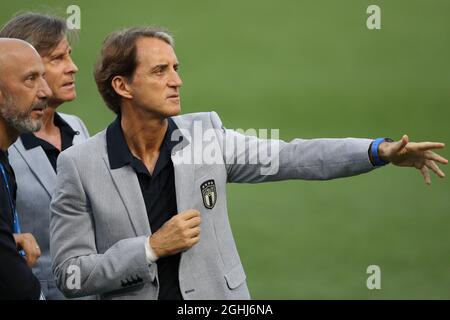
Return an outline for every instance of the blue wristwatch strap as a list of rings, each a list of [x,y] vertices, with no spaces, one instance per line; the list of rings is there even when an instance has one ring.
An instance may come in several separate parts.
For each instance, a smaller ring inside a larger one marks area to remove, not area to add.
[[[383,166],[389,163],[390,162],[386,162],[380,159],[378,150],[381,143],[386,141],[389,139],[385,138],[378,138],[373,141],[371,146],[371,150],[370,150],[374,166],[380,167],[378,166]]]

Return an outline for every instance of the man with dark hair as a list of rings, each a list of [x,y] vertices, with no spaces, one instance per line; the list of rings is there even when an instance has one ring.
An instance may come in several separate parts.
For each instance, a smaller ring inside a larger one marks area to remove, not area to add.
[[[427,142],[417,143],[409,142],[407,136],[396,142],[385,139],[296,139],[288,143],[280,140],[269,140],[241,134],[224,128],[216,112],[180,115],[180,89],[182,82],[178,74],[179,63],[174,50],[172,36],[163,30],[152,28],[132,28],[110,34],[105,41],[94,74],[98,88],[107,106],[117,114],[117,119],[103,131],[83,144],[67,150],[59,157],[57,185],[51,204],[51,245],[54,272],[60,289],[70,296],[100,294],[102,299],[246,299],[250,297],[243,268],[235,244],[228,219],[226,193],[226,182],[250,183],[294,179],[324,180],[360,174],[391,162],[399,166],[411,166],[420,169],[429,184],[429,168],[440,176],[445,176],[434,161],[446,164],[447,160],[434,153],[431,149],[442,148],[444,144]],[[73,270],[78,270],[80,287],[69,285]]]
[[[46,107],[47,99],[51,92],[44,78],[45,71],[40,56],[32,46],[21,40],[0,38],[0,190],[0,299],[40,299],[40,285],[38,280],[33,274],[30,267],[34,265],[40,255],[40,250],[33,236],[28,233],[21,233],[16,211],[16,185],[14,173],[8,161],[8,147],[18,138],[19,134],[39,130],[42,125],[43,111]],[[22,258],[18,250],[22,250]]]
[[[48,107],[44,111],[42,128],[35,133],[23,133],[14,145],[9,149],[11,165],[15,169],[18,188],[17,209],[22,225],[22,230],[26,232],[32,232],[40,245],[42,254],[40,262],[32,269],[41,282],[42,290],[47,299],[65,299],[56,286],[51,268],[51,261],[49,245],[49,209],[51,197],[56,183],[56,163],[60,152],[75,144],[81,143],[88,138],[88,132],[82,121],[76,116],[56,112],[57,108],[66,102],[76,99],[75,80],[75,73],[79,70],[71,58],[71,49],[68,39],[69,32],[64,19],[39,13],[24,13],[8,21],[0,32],[0,37],[23,39],[34,46],[42,58],[46,73],[45,77],[52,93],[48,98]]]

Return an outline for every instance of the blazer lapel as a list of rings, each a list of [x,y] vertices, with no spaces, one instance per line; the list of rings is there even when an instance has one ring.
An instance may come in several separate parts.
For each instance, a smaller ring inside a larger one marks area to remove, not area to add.
[[[128,214],[137,236],[152,234],[151,232],[144,201],[137,177],[133,169],[129,166],[125,166],[117,169],[111,170],[107,154],[103,158],[112,177],[115,185],[126,208]]]
[[[172,152],[171,157],[173,163],[174,169],[176,196],[178,213],[190,209],[191,209],[191,201],[194,195],[194,164],[191,157],[192,153],[190,149],[192,145],[187,136],[184,136],[184,140],[178,145],[176,145]],[[186,154],[186,158],[182,157]]]
[[[31,170],[34,174],[37,180],[42,184],[44,188],[48,193],[50,197],[52,196],[56,182],[56,174],[44,151],[39,147],[33,148],[27,151],[23,145],[21,138],[20,137],[14,145],[17,151],[22,157]]]
[[[75,145],[79,144],[85,141],[86,141],[87,138],[83,136],[79,133],[77,134],[75,134],[73,139],[72,144]]]

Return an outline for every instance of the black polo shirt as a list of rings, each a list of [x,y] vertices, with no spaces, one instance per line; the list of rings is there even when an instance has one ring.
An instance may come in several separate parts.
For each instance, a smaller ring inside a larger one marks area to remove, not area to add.
[[[160,149],[160,153],[154,169],[153,174],[150,174],[143,162],[132,154],[126,142],[120,122],[120,116],[107,128],[106,136],[107,142],[107,149],[110,166],[112,170],[128,165],[132,167],[137,175],[141,191],[143,196],[152,233],[154,233],[167,221],[177,213],[175,182],[173,164],[171,158],[171,154],[173,147],[181,141],[171,141],[170,137],[173,131],[178,128],[172,119],[168,117],[168,127]],[[173,255],[157,259],[159,286],[159,300],[181,300],[182,296],[180,290],[178,273],[181,254]]]
[[[26,299],[39,299],[40,295],[40,284],[38,280],[27,265],[24,258],[19,255],[15,241],[13,237],[13,224],[14,218],[7,187],[7,183],[10,189],[13,205],[15,207],[16,189],[16,183],[13,170],[9,163],[7,152],[0,150],[0,162],[3,166],[6,174],[6,184],[2,174],[0,171],[0,300],[9,299],[19,300]]]
[[[21,135],[22,142],[26,150],[29,150],[36,147],[41,147],[46,154],[49,161],[56,173],[57,163],[57,159],[60,153],[60,151],[54,146],[48,142],[36,136],[32,133],[26,133]],[[54,113],[54,125],[59,128],[61,136],[61,152],[73,145],[73,139],[75,135],[80,133],[73,130],[62,118],[58,113]]]
[[[13,214],[9,200],[8,191],[5,184],[3,176],[0,171],[0,210],[1,210],[0,214],[2,219],[9,224],[11,222],[11,234],[13,231],[12,226],[12,222]],[[16,194],[17,187],[14,172],[8,161],[8,153],[0,149],[0,162],[4,167],[13,201],[13,205],[15,206]]]
[[[8,155],[8,153],[2,150],[0,150],[0,161],[2,164],[6,172],[10,188],[10,190],[12,193],[14,204],[15,206],[15,202],[17,189],[15,174],[9,162]],[[3,177],[0,172],[1,183],[0,181],[0,185],[4,185]],[[3,195],[3,189],[2,191],[2,197]],[[5,192],[7,191],[5,188]],[[9,209],[9,204],[8,207]]]

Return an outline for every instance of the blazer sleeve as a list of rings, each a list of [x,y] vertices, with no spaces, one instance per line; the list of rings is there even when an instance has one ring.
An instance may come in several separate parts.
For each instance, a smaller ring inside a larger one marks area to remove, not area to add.
[[[103,253],[98,252],[96,246],[94,214],[91,209],[88,197],[83,187],[79,172],[74,161],[66,152],[62,152],[58,159],[58,170],[57,183],[50,207],[51,211],[50,226],[50,251],[52,258],[52,269],[55,276],[58,288],[62,291],[65,296],[70,298],[101,294],[140,285],[146,282],[154,281],[156,276],[156,264],[149,265],[146,260],[145,243],[148,238],[144,236],[120,240]]]
[[[39,280],[33,275],[32,270],[28,267],[24,258],[19,255],[17,249],[15,241],[9,229],[6,221],[3,216],[4,212],[0,212],[0,300],[6,299],[19,300],[39,300],[41,290]]]
[[[210,115],[212,124],[215,130],[222,152],[227,171],[228,182],[251,183],[294,179],[317,180],[326,180],[357,175],[373,170],[374,168],[369,159],[368,150],[372,140],[368,139],[349,138],[337,139],[295,139],[290,142],[286,142],[278,139],[263,139],[253,136],[243,134],[233,130],[225,129],[219,117],[214,111]]]

